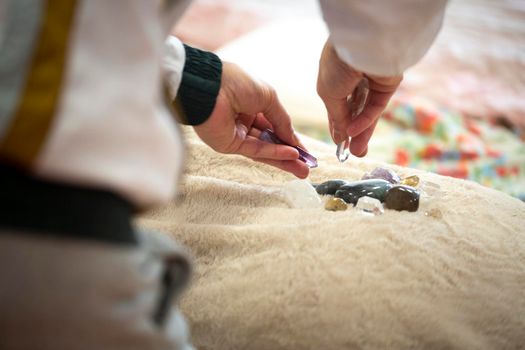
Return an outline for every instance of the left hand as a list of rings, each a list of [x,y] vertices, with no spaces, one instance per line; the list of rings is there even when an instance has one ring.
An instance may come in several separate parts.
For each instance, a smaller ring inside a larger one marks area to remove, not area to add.
[[[355,156],[362,157],[366,155],[368,150],[368,143],[373,133],[380,116],[402,80],[402,76],[383,77],[371,75],[357,70],[339,58],[333,44],[328,40],[324,46],[320,61],[317,85],[317,90],[327,109],[330,130],[334,143],[338,144],[351,136],[350,150]],[[363,77],[367,77],[369,84],[369,90],[367,102],[361,114],[352,120],[348,106],[347,97],[352,93]]]
[[[272,129],[282,141],[294,146],[302,146],[294,132],[290,118],[280,103],[273,88],[261,82],[255,81],[237,66],[231,63],[224,62],[221,80],[221,85],[214,110],[208,120],[202,124],[194,127],[196,132],[201,139],[217,152],[243,155],[257,161],[271,165],[291,173],[300,178],[306,178],[310,172],[306,164],[298,160],[299,154],[297,150],[289,146],[272,144],[258,139],[261,130],[268,128]]]

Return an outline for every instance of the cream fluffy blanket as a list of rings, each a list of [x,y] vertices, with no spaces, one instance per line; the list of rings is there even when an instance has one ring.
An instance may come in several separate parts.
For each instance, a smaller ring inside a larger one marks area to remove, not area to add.
[[[473,183],[392,166],[401,175],[416,175],[441,185],[445,196],[432,206],[442,211],[442,218],[426,217],[422,210],[412,213],[387,210],[383,216],[367,217],[353,209],[345,212],[329,212],[322,209],[290,209],[279,192],[282,185],[294,177],[241,157],[215,154],[186,129],[189,148],[187,175],[181,189],[181,199],[143,217],[140,221],[143,226],[162,230],[189,247],[195,258],[196,274],[181,306],[191,325],[194,343],[200,349],[221,350],[252,349],[516,349],[525,347],[525,204],[504,194]],[[358,179],[378,164],[365,160],[351,159],[341,166],[335,158],[333,148],[305,138],[305,145],[320,159],[320,167],[312,171],[310,181],[318,182],[333,178]]]

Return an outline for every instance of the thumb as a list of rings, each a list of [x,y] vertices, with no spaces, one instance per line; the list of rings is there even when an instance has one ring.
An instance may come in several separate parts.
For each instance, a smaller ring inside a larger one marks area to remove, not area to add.
[[[299,145],[299,141],[293,129],[290,117],[281,104],[275,90],[267,84],[256,80],[251,77],[236,65],[229,63],[225,63],[223,70],[228,73],[223,75],[223,83],[229,94],[234,109],[237,114],[257,115],[259,113],[263,113],[265,118],[271,123],[275,132],[279,138],[288,144],[296,146]]]
[[[260,83],[255,87],[253,104],[245,106],[246,109],[251,109],[257,113],[261,112],[268,121],[273,126],[273,130],[281,140],[290,145],[296,146],[300,145],[300,142],[296,135],[292,126],[291,118],[282,105],[279,100],[276,92],[272,87],[264,83]]]

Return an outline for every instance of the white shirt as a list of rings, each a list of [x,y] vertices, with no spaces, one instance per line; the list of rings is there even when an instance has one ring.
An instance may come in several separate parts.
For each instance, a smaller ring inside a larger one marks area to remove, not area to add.
[[[68,47],[59,96],[51,124],[45,130],[45,140],[31,165],[32,171],[41,177],[62,182],[86,185],[115,191],[141,208],[166,201],[174,195],[184,160],[184,149],[180,134],[163,98],[162,81],[167,80],[172,98],[176,95],[180,82],[185,60],[184,48],[179,40],[173,37],[166,39],[170,30],[190,1],[134,0],[91,0],[77,2],[68,40]],[[396,1],[378,0],[361,1],[321,0],[322,9],[338,53],[341,58],[356,68],[370,74],[385,75],[398,74],[421,58],[431,44],[441,25],[446,1],[400,0]],[[44,0],[0,0],[0,19],[5,22],[0,24],[0,108],[0,141],[7,139],[14,123],[13,110],[19,101],[24,98],[24,80],[32,74],[31,58],[40,39],[38,31],[48,9]],[[5,39],[16,34],[21,38],[14,43]],[[23,31],[17,21],[22,17],[26,23]],[[0,156],[5,149],[5,141],[0,147]]]

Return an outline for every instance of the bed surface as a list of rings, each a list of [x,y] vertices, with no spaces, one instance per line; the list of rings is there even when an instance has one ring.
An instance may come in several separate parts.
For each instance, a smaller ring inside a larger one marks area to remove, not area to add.
[[[200,349],[404,349],[408,348],[447,349],[518,349],[525,343],[525,204],[505,194],[474,183],[401,167],[389,166],[403,176],[417,174],[420,178],[440,185],[441,198],[427,202],[415,213],[386,210],[384,215],[374,217],[366,216],[354,209],[343,212],[327,212],[323,208],[307,209],[290,208],[281,194],[282,186],[294,177],[269,167],[237,156],[218,155],[203,144],[190,129],[185,129],[189,150],[187,172],[178,200],[141,218],[140,225],[163,231],[189,248],[195,257],[196,273],[191,287],[183,299],[182,308],[191,325],[194,343]],[[332,147],[308,138],[302,138],[310,151],[318,157],[320,166],[312,171],[309,180],[315,182],[336,178],[356,180],[380,163],[353,158],[341,166],[335,158]],[[442,215],[424,215],[431,209]]]

